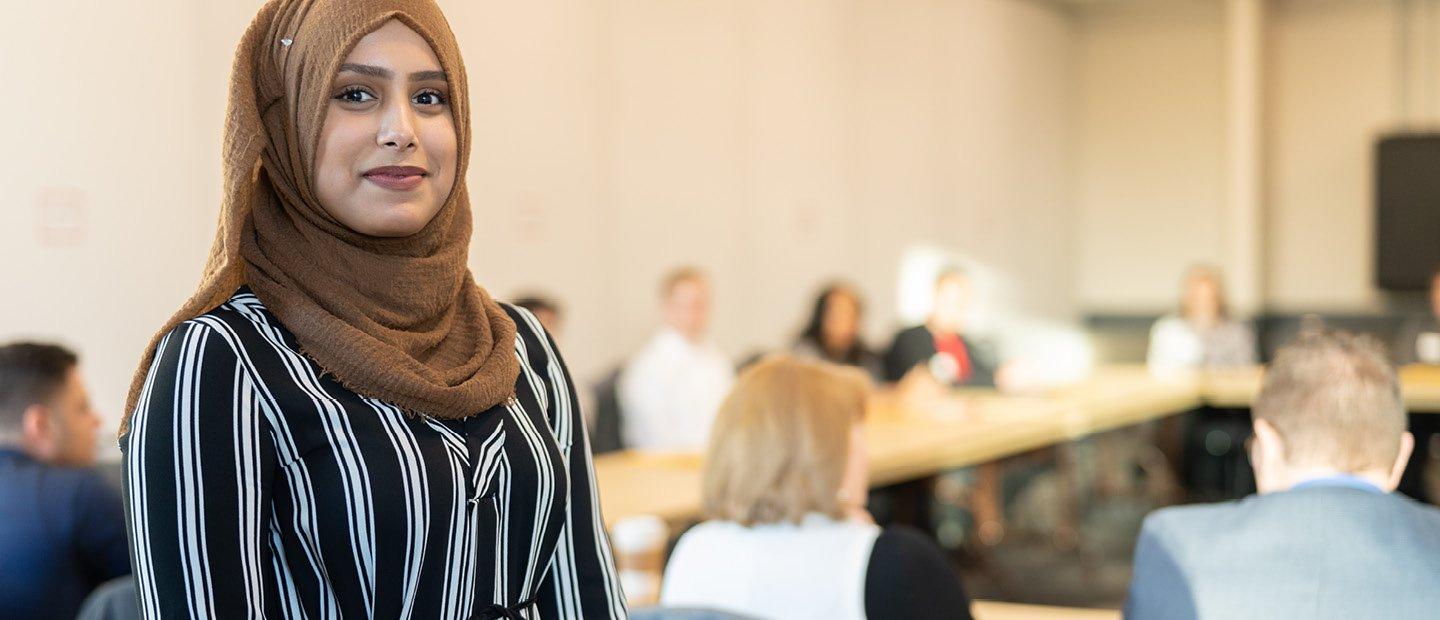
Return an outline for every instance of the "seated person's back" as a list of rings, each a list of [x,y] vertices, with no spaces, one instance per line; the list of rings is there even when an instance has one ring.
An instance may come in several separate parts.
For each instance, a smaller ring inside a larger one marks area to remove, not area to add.
[[[704,476],[704,505],[709,520],[683,534],[667,567],[661,600],[664,606],[718,609],[755,617],[792,619],[969,618],[968,602],[956,574],[936,545],[913,530],[877,528],[864,511],[867,463],[862,425],[868,387],[861,373],[820,363],[775,357],[747,370],[722,406],[714,426]]]
[[[1251,453],[1261,495],[1222,504],[1164,509],[1146,519],[1136,552],[1127,616],[1133,618],[1384,618],[1434,617],[1440,607],[1440,510],[1393,493],[1412,447],[1396,377],[1381,348],[1370,339],[1335,333],[1309,334],[1283,350],[1269,369],[1254,411],[1255,437]]]
[[[0,347],[0,618],[72,618],[93,587],[130,571],[122,507],[118,493],[89,465],[94,461],[95,435],[98,420],[90,408],[72,353],[55,346],[22,343]]]

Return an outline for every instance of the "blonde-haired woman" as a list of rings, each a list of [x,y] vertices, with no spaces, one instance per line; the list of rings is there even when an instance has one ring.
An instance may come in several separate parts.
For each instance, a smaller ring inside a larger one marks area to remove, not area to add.
[[[1205,265],[1190,267],[1184,277],[1179,314],[1162,317],[1152,327],[1146,363],[1154,373],[1164,376],[1187,371],[1252,366],[1258,362],[1255,335],[1250,325],[1231,316],[1226,301],[1222,277],[1218,269]]]
[[[915,530],[877,527],[865,510],[868,461],[862,425],[870,386],[859,370],[777,356],[747,370],[724,402],[712,429],[704,477],[703,501],[708,520],[682,535],[666,571],[661,603],[667,606],[719,609],[764,618],[804,619],[969,618],[969,604],[956,574],[938,547]]]

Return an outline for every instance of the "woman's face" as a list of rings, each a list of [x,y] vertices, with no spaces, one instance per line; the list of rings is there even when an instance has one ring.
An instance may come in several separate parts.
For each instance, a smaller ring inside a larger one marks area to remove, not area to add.
[[[1431,305],[1433,314],[1436,318],[1440,318],[1440,273],[1438,273],[1432,278],[1431,287]]]
[[[449,88],[439,60],[425,40],[402,22],[392,20],[362,38],[346,58],[334,80],[317,154],[315,188],[322,206],[338,222],[359,233],[380,237],[404,237],[417,232],[433,219],[448,198],[455,181],[457,162],[457,138],[451,113]]]
[[[1220,305],[1220,295],[1217,281],[1207,275],[1197,275],[1191,277],[1188,281],[1185,294],[1186,298],[1185,306],[1190,314],[1187,319],[1202,324],[1212,324],[1218,320],[1221,312]]]
[[[845,290],[836,290],[827,296],[821,323],[824,345],[831,350],[844,350],[850,348],[857,339],[860,325],[860,311],[858,303],[854,296]]]
[[[971,282],[967,276],[952,274],[939,281],[936,286],[933,311],[930,320],[931,326],[945,331],[963,332],[967,322],[973,295]]]

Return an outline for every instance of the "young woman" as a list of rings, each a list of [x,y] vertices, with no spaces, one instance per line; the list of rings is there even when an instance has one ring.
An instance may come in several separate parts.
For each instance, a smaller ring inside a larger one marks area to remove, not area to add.
[[[914,529],[877,527],[865,509],[869,462],[862,425],[869,383],[858,371],[822,363],[781,357],[764,360],[747,370],[724,402],[712,429],[703,478],[703,502],[708,520],[682,535],[666,569],[661,604],[669,607],[715,609],[756,617],[794,620],[969,619],[969,604],[956,573],[936,545]]]
[[[1249,366],[1258,363],[1255,334],[1247,323],[1233,319],[1229,314],[1219,271],[1207,266],[1191,267],[1185,276],[1179,314],[1160,318],[1151,329],[1147,362],[1152,371],[1163,374],[1185,371]]]
[[[877,378],[881,375],[880,358],[865,345],[861,335],[863,312],[863,304],[859,295],[853,287],[844,283],[832,283],[822,289],[814,303],[812,312],[804,329],[794,343],[793,352],[798,356],[822,360],[838,364],[859,367]]]
[[[470,135],[465,69],[447,20],[431,0],[276,0],[264,6],[244,36],[235,57],[224,145],[225,184],[219,231],[200,288],[156,336],[136,376],[121,433],[133,562],[145,617],[621,618],[626,614],[602,524],[575,390],[555,345],[530,313],[493,301],[465,267],[472,219],[464,182]]]

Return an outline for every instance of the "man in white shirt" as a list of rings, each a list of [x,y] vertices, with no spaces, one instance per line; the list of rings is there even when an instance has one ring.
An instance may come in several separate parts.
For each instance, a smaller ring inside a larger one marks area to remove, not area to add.
[[[687,451],[704,450],[711,423],[734,378],[734,371],[730,362],[708,339],[711,304],[709,279],[697,268],[682,268],[666,276],[661,287],[662,326],[626,366],[620,378],[619,395],[624,427],[623,433],[626,447],[637,449]]]

